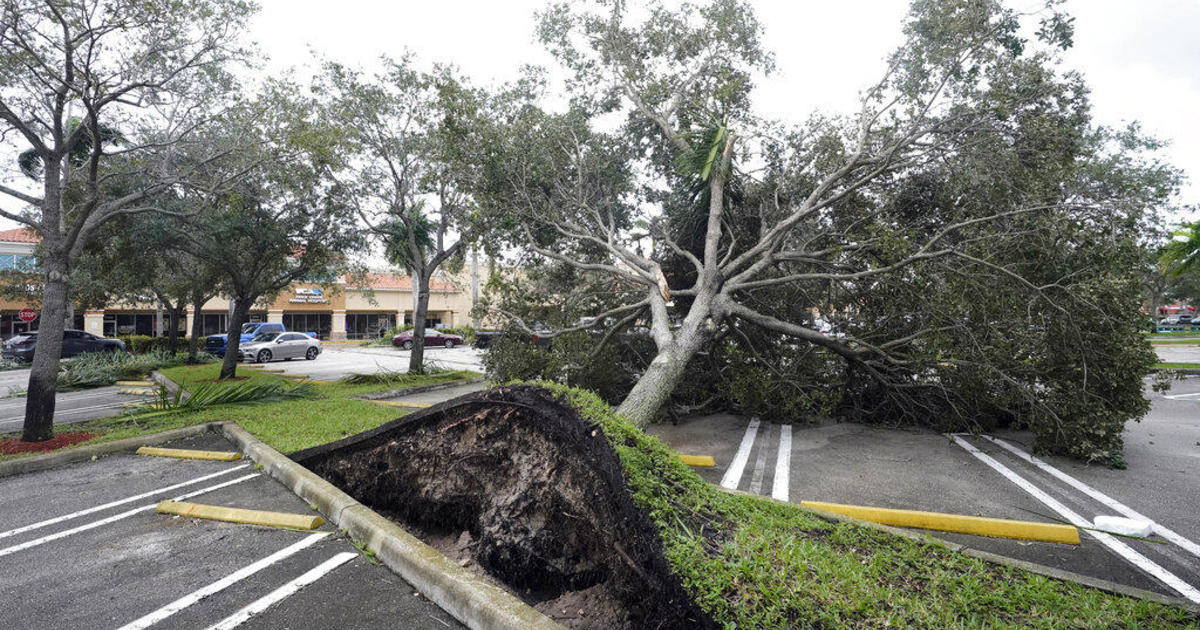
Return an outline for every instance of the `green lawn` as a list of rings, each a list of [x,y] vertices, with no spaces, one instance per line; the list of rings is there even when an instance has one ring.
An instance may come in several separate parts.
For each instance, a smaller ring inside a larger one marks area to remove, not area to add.
[[[479,375],[466,370],[429,375],[403,375],[400,381],[387,384],[353,385],[342,383],[314,384],[316,394],[313,398],[256,404],[228,405],[177,413],[145,413],[124,415],[71,425],[68,430],[101,433],[99,437],[82,444],[93,444],[213,421],[235,421],[257,437],[281,452],[287,453],[334,440],[375,427],[407,413],[402,409],[386,407],[350,397],[362,394],[473,378]],[[162,373],[186,389],[193,388],[202,381],[215,378],[219,371],[219,364],[165,368]],[[242,368],[237,375],[248,377],[249,381],[286,381],[278,375]]]
[[[1167,363],[1157,363],[1153,365],[1154,369],[1162,370],[1173,369],[1200,369],[1200,363],[1176,362],[1169,362]]]
[[[600,426],[622,462],[635,503],[649,514],[663,537],[666,557],[692,596],[724,628],[1102,628],[1194,627],[1200,618],[1184,610],[1120,596],[981,561],[934,544],[915,541],[861,526],[825,521],[798,506],[718,491],[680,462],[660,441],[629,425],[592,393],[546,384],[569,399],[582,415]]]

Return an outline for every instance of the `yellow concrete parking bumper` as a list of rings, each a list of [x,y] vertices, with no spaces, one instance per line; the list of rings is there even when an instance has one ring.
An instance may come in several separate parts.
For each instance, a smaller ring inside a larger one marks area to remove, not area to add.
[[[710,456],[694,455],[685,455],[681,454],[677,456],[686,465],[694,467],[715,467],[715,462],[714,458]]]
[[[375,404],[383,406],[403,408],[412,408],[419,409],[431,407],[433,405],[429,403],[406,402],[400,401],[392,401],[377,400],[371,401]]]
[[[800,501],[803,506],[856,518],[885,525],[962,533],[976,535],[1062,543],[1079,545],[1080,541],[1078,529],[1073,526],[1061,524],[1021,521],[930,512],[837,504],[812,501]]]
[[[218,461],[234,461],[242,458],[242,454],[235,452],[227,452],[183,449],[143,446],[136,450],[136,453],[141,455]]]
[[[156,383],[152,381],[138,380],[118,380],[114,385],[121,387],[157,387]]]
[[[182,502],[168,500],[160,503],[155,509],[157,513],[231,522],[306,530],[316,529],[325,522],[320,516],[301,514],[274,512]]]

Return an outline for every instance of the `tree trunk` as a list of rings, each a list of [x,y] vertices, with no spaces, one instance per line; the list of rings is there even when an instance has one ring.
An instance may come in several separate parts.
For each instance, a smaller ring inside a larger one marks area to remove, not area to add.
[[[177,348],[179,322],[181,317],[183,316],[184,302],[180,299],[175,306],[171,307],[168,314],[168,346],[173,354]]]
[[[188,364],[194,364],[198,362],[198,353],[203,343],[203,320],[202,309],[203,303],[207,301],[207,297],[198,293],[192,295],[192,303],[194,307],[194,315],[190,323],[192,332],[188,347]]]
[[[670,346],[660,350],[616,411],[638,427],[648,426],[682,380],[688,364],[704,342],[704,335],[697,331],[681,332],[678,339]]]
[[[57,383],[62,346],[68,291],[67,281],[68,275],[66,262],[55,260],[53,252],[48,252],[43,264],[46,268],[43,291],[41,320],[38,331],[38,337],[27,389],[25,417],[22,440],[32,442],[49,440],[53,435],[53,424]]]
[[[410,357],[409,373],[416,374],[424,373],[423,354],[425,345],[424,340],[425,323],[427,314],[429,298],[429,285],[428,274],[420,274],[418,281],[418,290],[414,313],[412,338],[413,344]]]
[[[220,370],[219,379],[230,379],[235,377],[238,360],[238,352],[240,345],[241,328],[247,318],[249,310],[255,298],[234,298],[232,312],[229,321],[224,359]]]

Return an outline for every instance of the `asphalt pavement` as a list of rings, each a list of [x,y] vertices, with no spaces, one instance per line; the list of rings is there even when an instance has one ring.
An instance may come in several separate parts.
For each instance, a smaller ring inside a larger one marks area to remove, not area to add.
[[[387,568],[372,563],[327,524],[311,532],[161,515],[152,510],[160,500],[196,493],[185,501],[312,515],[311,508],[275,480],[255,470],[251,461],[217,462],[123,455],[0,480],[0,628],[249,628],[300,629],[397,627],[440,630],[463,627]],[[219,435],[207,435],[166,446],[233,451],[234,446]]]
[[[118,393],[122,388],[112,386],[92,389],[57,393],[55,408],[55,426],[77,423],[120,414],[124,411],[122,405],[139,402],[149,398],[145,396],[131,395]],[[14,396],[0,399],[0,434],[10,433],[19,431],[23,425],[26,402],[25,396]]]
[[[787,425],[724,414],[691,419],[678,424],[652,426],[652,431],[680,454],[713,455],[717,467],[694,469],[709,482],[794,502],[808,500],[1046,522],[1072,520],[1037,496],[1038,492],[1090,523],[1098,515],[1123,515],[1115,505],[1147,517],[1179,538],[1162,544],[1120,539],[1133,553],[1126,553],[1084,531],[1079,546],[930,532],[935,536],[971,547],[1178,597],[1200,594],[1200,418],[1200,378],[1190,378],[1177,383],[1165,396],[1146,391],[1152,402],[1152,412],[1140,422],[1128,423],[1125,434],[1127,470],[1116,470],[1058,457],[1041,457],[1042,466],[1027,460],[1033,437],[1023,432],[1001,432],[996,442],[980,437],[942,435],[931,431],[883,429],[848,423],[817,426]]]
[[[281,370],[285,373],[307,375],[311,380],[326,381],[335,381],[355,373],[371,373],[386,370],[406,373],[411,352],[386,346],[376,346],[336,345],[328,344],[323,347],[322,353],[314,360],[295,359],[290,361],[277,361],[264,365],[269,368]],[[463,369],[483,372],[480,360],[481,352],[471,347],[458,347],[453,349],[437,348],[427,348],[425,352],[426,365],[450,369]]]
[[[1161,362],[1174,363],[1200,363],[1200,341],[1197,341],[1195,345],[1181,344],[1155,344],[1154,347]]]

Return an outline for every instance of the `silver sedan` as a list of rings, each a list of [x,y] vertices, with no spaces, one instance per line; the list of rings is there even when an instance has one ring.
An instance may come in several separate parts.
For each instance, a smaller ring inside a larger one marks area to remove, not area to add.
[[[321,341],[302,333],[292,332],[277,333],[273,332],[260,334],[239,347],[239,360],[250,362],[266,363],[277,360],[290,360],[294,358],[303,358],[307,360],[314,360],[321,352]]]

